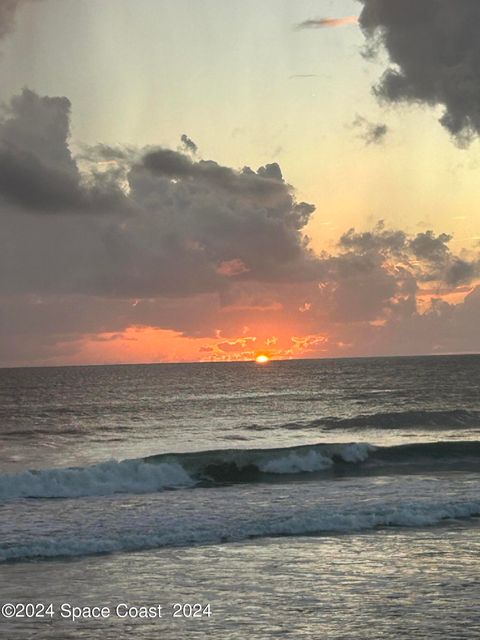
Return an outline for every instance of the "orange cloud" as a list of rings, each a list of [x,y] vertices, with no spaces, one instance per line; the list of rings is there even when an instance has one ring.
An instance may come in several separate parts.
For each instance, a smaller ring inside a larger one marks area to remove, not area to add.
[[[224,352],[228,353],[232,353],[244,352],[248,346],[252,346],[256,341],[256,337],[249,337],[231,341],[221,342],[216,345],[218,349]]]
[[[92,362],[102,364],[126,363],[124,364],[145,363],[180,362],[196,361],[202,359],[202,353],[208,352],[210,340],[203,338],[196,338],[186,337],[175,331],[158,329],[153,327],[140,327],[130,326],[122,332],[110,333],[104,333],[89,335],[79,341],[75,359],[68,364],[80,364]]]
[[[358,23],[358,18],[354,15],[338,18],[330,18],[310,19],[305,21],[301,23],[296,27],[299,29],[308,29],[329,28]]]
[[[197,337],[188,337],[174,331],[157,329],[153,327],[132,326],[121,332],[106,332],[85,336],[76,343],[74,355],[70,358],[68,364],[84,364],[88,363],[107,364],[126,363],[124,364],[205,361],[253,361],[259,353],[264,353],[273,359],[286,359],[308,357],[315,351],[320,355],[324,355],[328,346],[328,337],[324,335],[310,335],[303,337],[292,335],[291,326],[277,327],[279,334],[274,336],[266,329],[257,336],[233,336],[226,339],[219,330],[215,338]],[[48,364],[56,364],[53,359]]]

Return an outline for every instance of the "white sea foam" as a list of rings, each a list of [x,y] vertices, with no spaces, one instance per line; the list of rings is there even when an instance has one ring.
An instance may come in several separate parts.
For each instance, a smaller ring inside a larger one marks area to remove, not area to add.
[[[338,455],[346,462],[356,463],[365,461],[369,456],[370,453],[377,448],[367,443],[352,443],[350,444],[346,444],[339,447]]]
[[[301,514],[297,513],[288,517],[270,519],[240,518],[234,516],[228,519],[209,516],[204,521],[192,523],[188,526],[180,519],[156,530],[135,531],[131,526],[128,530],[111,531],[103,534],[95,527],[90,534],[42,536],[36,539],[0,547],[0,561],[27,559],[42,557],[74,556],[107,553],[145,550],[170,546],[174,547],[189,546],[193,544],[214,544],[239,541],[255,537],[296,536],[318,534],[359,532],[387,526],[420,527],[435,525],[444,520],[470,517],[480,513],[480,501],[424,504],[406,503],[392,506],[378,505],[374,509],[368,510],[361,508],[353,512],[331,511],[316,509]]]
[[[357,463],[365,461],[371,452],[376,448],[366,443],[351,443],[353,444],[331,445],[327,445],[322,448],[321,447],[302,450],[295,450],[290,453],[283,455],[277,450],[271,458],[258,464],[258,468],[263,472],[267,473],[282,474],[292,474],[308,472],[313,472],[326,470],[333,466],[334,462],[333,457],[337,458],[349,463]]]
[[[365,472],[387,466],[391,469],[396,466],[415,465],[416,470],[424,466],[428,468],[457,469],[476,468],[480,455],[480,446],[476,443],[467,442],[446,442],[420,443],[388,447],[375,447],[367,443],[331,444],[326,443],[284,448],[260,449],[234,449],[172,454],[162,454],[143,459],[107,462],[82,468],[48,469],[0,475],[0,501],[28,498],[78,498],[84,496],[158,492],[165,489],[194,487],[200,484],[210,486],[237,483],[271,481],[270,475],[288,475],[326,472],[336,465],[341,465],[344,473],[348,471],[348,465],[357,465],[369,460],[369,465],[364,467]]]
[[[317,472],[326,470],[334,464],[332,457],[354,463],[364,461],[373,447],[363,443],[336,445],[316,445],[283,449],[216,451],[151,457],[145,460],[110,461],[82,468],[48,469],[22,472],[17,474],[0,475],[0,500],[11,500],[23,498],[72,498],[97,495],[109,495],[117,493],[144,493],[160,491],[164,489],[192,487],[200,481],[208,480],[212,469],[221,469],[224,464],[230,464],[237,468],[239,476],[246,467],[253,466],[263,473],[276,474],[293,474]],[[236,478],[228,476],[229,483]]]
[[[149,464],[139,460],[121,462],[111,461],[82,468],[52,469],[25,472],[0,476],[0,500],[8,500],[22,498],[71,498],[98,495],[110,495],[116,493],[142,493],[170,488],[191,486],[196,483],[179,463],[171,463]]]
[[[258,464],[259,470],[266,473],[281,474],[293,474],[305,472],[310,472],[321,471],[327,469],[333,465],[333,461],[329,458],[322,455],[318,451],[311,450],[303,454],[294,452],[287,455],[274,458]]]

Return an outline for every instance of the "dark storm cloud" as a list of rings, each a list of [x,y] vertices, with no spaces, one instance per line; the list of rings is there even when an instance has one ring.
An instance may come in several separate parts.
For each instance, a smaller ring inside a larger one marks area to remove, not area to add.
[[[271,201],[275,205],[280,204],[291,205],[292,201],[289,187],[284,182],[280,168],[277,163],[269,164],[254,171],[249,167],[244,167],[241,172],[221,165],[211,160],[203,160],[195,161],[183,154],[169,149],[160,148],[148,151],[143,157],[139,166],[134,168],[144,167],[157,177],[164,177],[176,180],[191,180],[210,188],[223,190],[232,193]]]
[[[374,123],[359,115],[358,114],[353,122],[353,127],[360,131],[360,137],[364,140],[365,144],[370,145],[381,144],[386,138],[388,131],[387,125],[382,123]]]
[[[2,244],[0,267],[7,276],[0,281],[3,291],[92,294],[115,296],[183,296],[221,290],[233,280],[247,278],[261,281],[303,280],[315,279],[319,264],[301,234],[315,208],[311,205],[296,201],[292,187],[285,182],[279,164],[271,163],[255,171],[248,167],[238,171],[212,161],[194,160],[181,152],[158,148],[135,150],[99,146],[84,149],[77,162],[68,147],[70,104],[66,98],[41,97],[26,89],[8,105],[0,125],[0,197]]]
[[[237,270],[240,278],[267,280],[302,280],[314,278],[318,263],[304,242],[301,232],[315,209],[312,205],[296,202],[291,188],[283,179],[280,168],[277,164],[271,164],[254,171],[246,166],[241,172],[208,160],[195,162],[180,153],[164,149],[147,151],[139,163],[134,164],[128,176],[130,187],[130,199],[150,215],[160,237],[168,239],[168,247],[177,252],[182,247],[195,262],[199,261],[212,270],[213,282],[218,281],[224,264],[235,262],[244,266]],[[192,272],[188,277],[195,283],[196,277]]]
[[[480,3],[475,0],[359,0],[364,6],[359,19],[362,28],[373,48],[383,45],[389,56],[391,65],[385,72],[375,90],[379,97],[391,103],[402,102],[421,103],[432,106],[439,105],[445,108],[440,122],[462,145],[480,132],[480,37]]]
[[[3,116],[0,120],[0,197],[17,206],[28,209],[53,213],[74,210],[106,209],[118,205],[122,195],[116,184],[108,180],[107,174],[91,175],[88,183],[81,175],[68,146],[70,131],[70,101],[64,97],[41,97],[32,91],[26,89],[3,107]]]
[[[31,153],[10,149],[0,149],[0,192],[4,198],[16,204],[33,209],[54,211],[76,208],[85,204],[76,179],[70,173],[52,169],[45,165]]]

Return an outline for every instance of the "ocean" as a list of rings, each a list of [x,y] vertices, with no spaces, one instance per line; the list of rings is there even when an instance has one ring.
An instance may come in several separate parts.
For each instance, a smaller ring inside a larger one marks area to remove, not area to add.
[[[181,638],[327,638],[480,638],[480,356],[453,356],[253,362],[0,369],[0,605],[13,605],[0,616],[0,635],[8,639]]]

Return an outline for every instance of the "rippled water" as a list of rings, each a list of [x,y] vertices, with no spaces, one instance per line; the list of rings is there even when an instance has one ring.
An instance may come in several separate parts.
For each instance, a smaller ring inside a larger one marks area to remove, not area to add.
[[[53,603],[52,619],[0,621],[7,638],[250,638],[475,638],[480,636],[479,584],[480,444],[480,356],[455,357],[286,362],[259,366],[251,364],[57,368],[0,371],[0,602]],[[59,617],[60,604],[107,606],[112,613],[107,619],[72,621]],[[162,619],[118,619],[114,607],[123,602],[138,606],[164,605]],[[172,603],[211,605],[212,615],[190,620],[170,617]]]
[[[69,621],[12,623],[5,626],[6,638],[17,639],[124,638],[213,638],[217,639],[274,638],[382,639],[393,638],[478,638],[480,634],[479,579],[480,523],[473,521],[468,524],[456,523],[442,528],[387,530],[351,535],[299,538],[266,539],[244,543],[192,547],[179,550],[162,550],[51,563],[10,564],[3,568],[3,577],[14,599],[29,600],[34,593],[57,606],[72,601],[85,605],[101,603],[113,607],[126,600],[132,604],[163,604],[164,618],[152,621],[108,619],[100,622],[84,621],[75,624]],[[172,602],[211,602],[212,617],[192,620],[172,618],[169,613]]]

